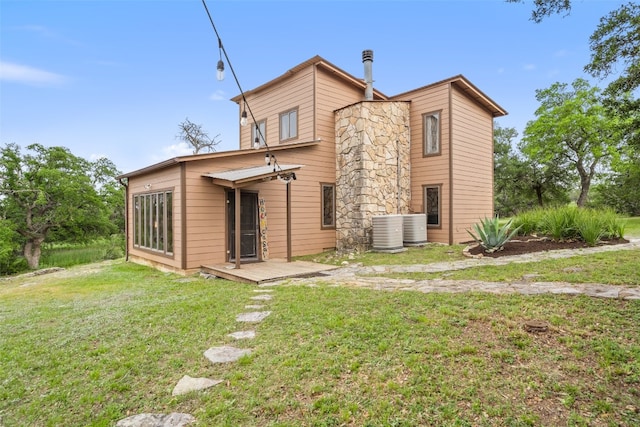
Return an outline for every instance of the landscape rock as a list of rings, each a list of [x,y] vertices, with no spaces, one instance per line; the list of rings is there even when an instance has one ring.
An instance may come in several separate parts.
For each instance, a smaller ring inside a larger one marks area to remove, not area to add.
[[[115,427],[182,427],[193,423],[197,420],[192,415],[184,413],[158,414],[145,413],[128,417],[117,422]]]
[[[238,340],[241,339],[251,339],[255,338],[256,332],[253,330],[248,330],[246,331],[240,331],[228,334],[228,336],[232,337]]]
[[[271,311],[262,311],[258,312],[253,312],[245,313],[241,314],[236,317],[236,321],[241,322],[260,322],[265,319],[265,318],[271,314]]]
[[[224,381],[222,380],[214,380],[207,378],[194,378],[187,375],[184,375],[179,381],[172,391],[172,396],[181,395],[193,391],[206,389],[214,386]]]
[[[223,363],[232,362],[237,360],[242,356],[250,354],[252,350],[246,349],[240,349],[230,346],[223,346],[221,347],[213,347],[205,351],[204,355],[207,359],[213,363]]]

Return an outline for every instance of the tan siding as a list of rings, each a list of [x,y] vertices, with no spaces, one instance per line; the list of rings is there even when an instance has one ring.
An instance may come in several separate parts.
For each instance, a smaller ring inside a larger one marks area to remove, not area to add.
[[[448,84],[433,86],[427,87],[422,90],[411,93],[411,119],[411,210],[416,213],[424,213],[424,202],[423,185],[442,185],[441,196],[441,228],[428,228],[426,238],[430,241],[448,243],[449,217],[449,124],[450,117],[448,110]],[[431,112],[440,111],[441,129],[441,155],[423,157],[423,130],[422,115]]]
[[[247,101],[256,120],[259,121],[266,120],[266,145],[273,146],[280,144],[279,117],[280,113],[287,111],[293,108],[298,108],[298,137],[286,142],[305,141],[313,139],[313,97],[309,95],[313,94],[313,67],[311,66],[286,80],[257,93],[247,96]],[[240,128],[240,149],[251,149],[253,144],[251,140],[251,129],[254,124],[249,115],[249,125]],[[239,106],[241,112],[243,107],[242,102]]]
[[[454,87],[453,92],[453,135],[454,139],[453,160],[454,227],[453,232],[455,242],[469,241],[470,237],[466,230],[471,229],[472,225],[485,217],[491,217],[493,213],[493,178],[492,159],[493,153],[492,116],[483,108]]]

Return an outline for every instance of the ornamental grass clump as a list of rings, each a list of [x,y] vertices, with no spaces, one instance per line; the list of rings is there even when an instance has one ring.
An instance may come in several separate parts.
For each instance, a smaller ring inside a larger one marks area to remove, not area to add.
[[[519,230],[520,226],[512,229],[512,220],[507,221],[504,225],[500,225],[499,217],[491,218],[484,218],[480,224],[474,224],[473,227],[476,232],[476,234],[468,230],[471,237],[481,245],[487,253],[493,253],[504,249],[504,245],[513,238]]]

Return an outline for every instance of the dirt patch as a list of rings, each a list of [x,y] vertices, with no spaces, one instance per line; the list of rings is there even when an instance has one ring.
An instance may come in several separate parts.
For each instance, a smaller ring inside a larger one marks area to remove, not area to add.
[[[519,236],[518,238],[510,241],[505,245],[503,250],[487,254],[481,246],[476,246],[469,248],[468,253],[473,256],[477,256],[481,254],[482,256],[496,258],[505,256],[520,255],[530,253],[563,249],[574,249],[587,248],[592,247],[582,241],[575,240],[567,241],[557,241],[547,237],[531,236]],[[607,239],[600,242],[597,246],[612,245],[630,243],[625,239]]]

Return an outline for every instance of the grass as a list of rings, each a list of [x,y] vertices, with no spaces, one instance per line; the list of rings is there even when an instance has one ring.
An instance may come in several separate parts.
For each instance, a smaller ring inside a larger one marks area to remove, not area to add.
[[[629,218],[624,218],[623,221],[625,225],[625,238],[640,238],[640,217],[631,217]]]
[[[536,275],[533,280],[543,282],[596,283],[630,286],[640,286],[640,270],[637,263],[640,258],[640,250],[626,250],[592,254],[587,256],[577,256],[569,258],[553,259],[527,263],[514,263],[498,266],[482,266],[442,273],[396,273],[386,274],[382,276],[398,279],[425,280],[430,279],[471,280],[508,282],[521,281],[528,275]]]
[[[562,425],[638,425],[640,421],[640,302],[564,296],[503,296],[484,294],[425,294],[414,292],[386,292],[324,285],[321,281],[312,287],[289,285],[274,287],[274,299],[266,304],[273,314],[257,326],[256,340],[236,343],[226,334],[248,328],[234,320],[255,293],[252,286],[217,279],[185,278],[117,261],[98,270],[69,269],[66,277],[22,277],[0,282],[0,426],[112,425],[119,419],[142,412],[190,412],[199,420],[197,425],[262,426],[404,425],[493,426]],[[252,348],[253,353],[232,364],[212,365],[202,356],[207,347],[229,344]],[[223,379],[224,383],[206,391],[171,397],[172,387],[184,375]],[[551,326],[547,334],[529,334],[522,329],[524,321],[540,320]]]
[[[365,266],[384,265],[401,265],[424,264],[436,262],[453,261],[465,259],[461,252],[466,245],[446,245],[435,243],[430,243],[422,247],[409,247],[406,251],[394,254],[390,254],[371,251],[347,254],[339,254],[332,250],[319,254],[296,257],[295,260],[304,260],[333,265],[338,265],[359,263]]]

